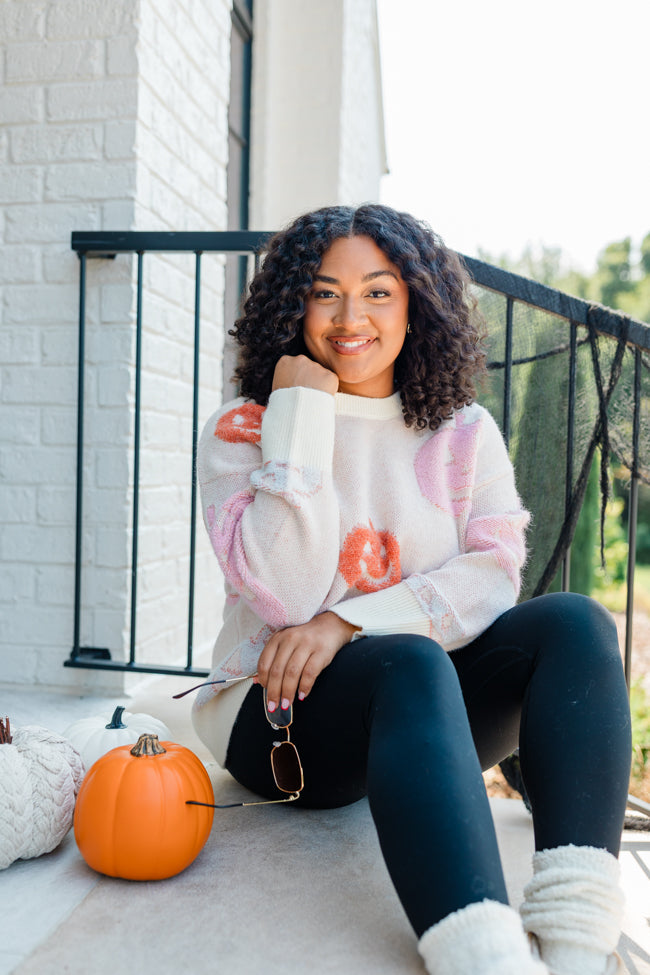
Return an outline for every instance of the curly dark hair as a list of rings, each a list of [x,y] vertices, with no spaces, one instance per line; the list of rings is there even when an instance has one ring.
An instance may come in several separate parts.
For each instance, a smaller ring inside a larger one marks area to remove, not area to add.
[[[394,382],[401,395],[405,425],[435,430],[454,410],[472,402],[476,395],[475,380],[485,369],[483,338],[476,302],[469,293],[470,276],[458,255],[447,247],[426,223],[416,220],[413,216],[379,204],[366,204],[356,208],[345,206],[325,207],[298,217],[290,226],[274,235],[265,245],[266,257],[251,283],[242,314],[230,332],[240,346],[239,363],[235,373],[242,396],[265,406],[270,396],[275,365],[282,355],[308,355],[302,332],[305,302],[326,249],[339,237],[368,236],[399,269],[409,291],[409,319],[411,330],[395,363]]]

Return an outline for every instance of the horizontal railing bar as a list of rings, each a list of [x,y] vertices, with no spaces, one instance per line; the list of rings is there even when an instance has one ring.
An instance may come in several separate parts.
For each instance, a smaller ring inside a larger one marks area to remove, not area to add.
[[[271,235],[269,232],[255,231],[176,232],[98,231],[73,231],[71,237],[71,248],[79,254],[85,254],[88,258],[111,257],[119,253],[137,253],[142,251],[193,252],[216,252],[243,253],[254,252],[261,248]]]
[[[588,324],[590,310],[593,304],[522,276],[465,255],[460,255],[476,284],[583,326]],[[598,306],[602,313],[597,320],[596,331],[618,338],[629,321],[628,343],[644,349],[650,349],[650,326],[638,320],[629,318],[622,313],[602,306]]]
[[[132,672],[161,675],[204,677],[209,675],[209,670],[193,667],[158,664],[131,663],[127,661],[103,660],[93,660],[77,658],[69,658],[64,661],[64,667],[68,667],[80,669],[92,669],[108,671]]]
[[[516,366],[542,361],[571,351],[571,343],[569,342],[551,349],[547,351],[524,357],[513,359],[511,365]],[[506,361],[490,360],[487,364],[487,369],[492,371],[506,368]],[[577,342],[577,348],[587,344],[590,339],[586,338]]]

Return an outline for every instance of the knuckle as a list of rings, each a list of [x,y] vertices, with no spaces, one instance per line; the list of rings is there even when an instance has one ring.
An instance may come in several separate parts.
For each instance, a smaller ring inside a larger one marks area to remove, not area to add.
[[[287,665],[285,669],[285,677],[292,681],[298,678],[302,670],[298,663],[292,660]]]
[[[277,681],[281,679],[284,673],[284,669],[280,662],[276,658],[271,665],[268,671],[268,675],[271,680]]]

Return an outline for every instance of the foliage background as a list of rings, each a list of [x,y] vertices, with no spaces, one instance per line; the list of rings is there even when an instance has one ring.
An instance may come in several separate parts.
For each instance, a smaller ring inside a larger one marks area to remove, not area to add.
[[[483,260],[591,302],[595,302],[623,312],[638,320],[650,323],[650,232],[637,244],[629,237],[607,244],[598,255],[596,269],[589,275],[568,267],[560,248],[528,245],[518,258],[511,258],[508,254],[494,255],[481,249],[479,256]],[[610,478],[612,498],[607,507],[606,530],[606,567],[601,567],[599,549],[599,494],[598,483],[600,458],[597,454],[592,467],[585,500],[573,542],[571,560],[571,589],[617,603],[621,600],[610,589],[625,582],[626,545],[628,522],[628,472],[616,462],[610,463]],[[650,565],[650,487],[643,482],[640,487],[636,556],[638,565]],[[513,444],[514,463],[517,470],[517,440]],[[535,414],[528,402],[523,416]],[[531,386],[525,395],[535,396],[535,388]],[[526,432],[519,430],[519,437],[523,442]],[[559,584],[557,579],[551,588],[557,588]]]
[[[593,273],[585,274],[566,267],[561,249],[542,246],[538,248],[527,247],[519,258],[513,260],[507,255],[494,256],[482,251],[481,259],[588,301],[602,304],[650,324],[650,232],[636,245],[630,237],[607,244],[600,253]],[[614,458],[610,460],[609,471],[611,494],[606,510],[604,541],[605,563],[600,562],[600,492],[599,487],[600,457],[597,452],[590,473],[585,498],[571,548],[571,590],[595,597],[613,612],[621,614],[625,612],[627,560],[629,471]],[[631,705],[633,725],[633,754],[630,792],[650,802],[650,674],[637,667],[631,687]],[[650,486],[642,481],[640,485],[637,531],[634,603],[635,613],[650,617]],[[531,384],[523,395],[540,397],[540,384]],[[527,402],[523,416],[534,414],[539,402]],[[517,470],[517,439],[513,443],[513,459]],[[558,575],[551,586],[552,591],[559,589],[561,582]],[[561,375],[558,369],[553,382],[561,382]],[[526,430],[519,430],[520,439],[526,436]],[[504,783],[496,783],[497,795]],[[625,410],[625,395],[621,406]]]

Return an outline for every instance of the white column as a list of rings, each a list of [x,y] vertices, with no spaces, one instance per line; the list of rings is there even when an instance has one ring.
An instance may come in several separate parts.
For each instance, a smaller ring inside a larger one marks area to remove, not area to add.
[[[252,172],[251,223],[255,229],[276,229],[306,210],[337,203],[356,204],[378,198],[380,176],[386,171],[375,0],[326,0],[316,6],[299,0],[269,0],[256,6],[253,58]]]

